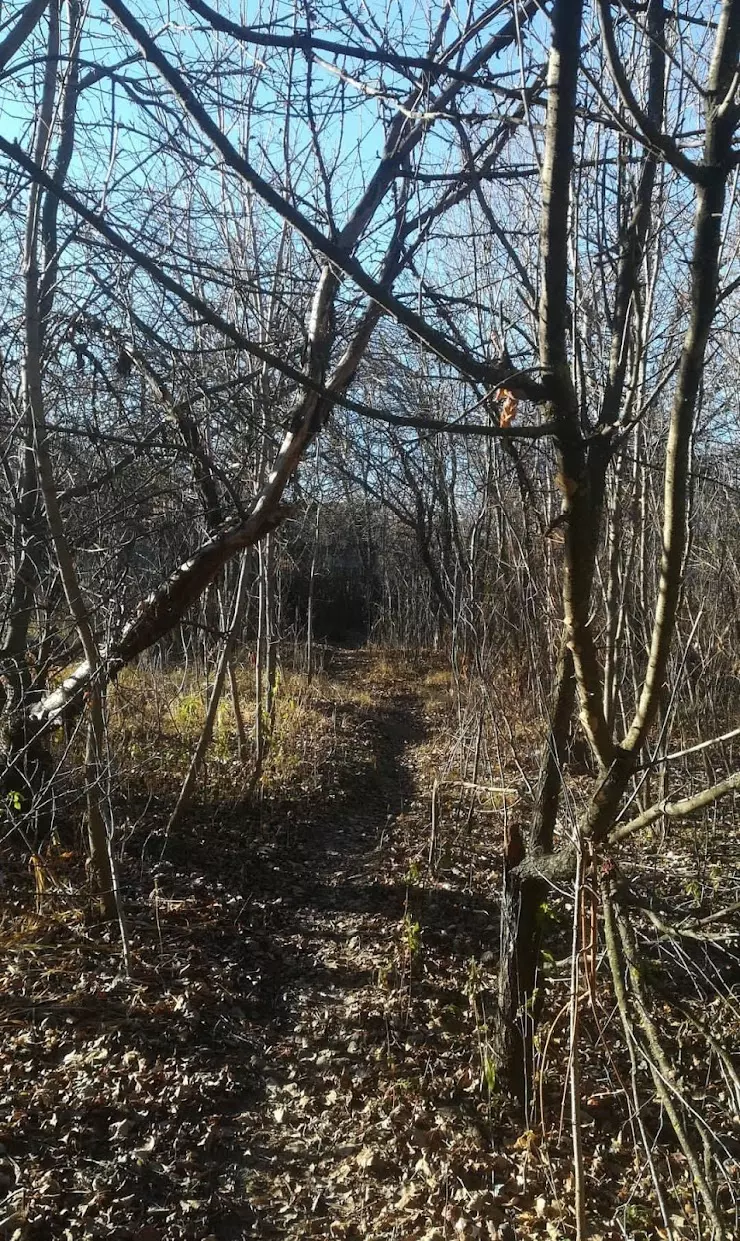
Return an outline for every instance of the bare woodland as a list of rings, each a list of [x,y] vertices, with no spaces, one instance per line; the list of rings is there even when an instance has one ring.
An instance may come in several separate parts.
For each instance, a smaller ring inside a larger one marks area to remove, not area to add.
[[[394,967],[372,966],[385,1024],[377,1059],[389,1074],[392,1021],[421,1047],[430,1031],[413,1008],[433,974],[435,933],[460,943],[451,893],[491,905],[480,940],[445,964],[468,1006],[459,1044],[478,1066],[465,1105],[484,1126],[484,1146],[454,1175],[433,1163],[465,1122],[409,1111],[391,1160],[360,1139],[354,1175],[389,1198],[382,1210],[330,1198],[331,1170],[283,1222],[258,1215],[242,1182],[222,1192],[229,1218],[204,1191],[162,1190],[170,1215],[104,1214],[135,1192],[125,1180],[77,1216],[69,1205],[76,1163],[71,1147],[46,1196],[23,1174],[31,1147],[13,1147],[13,1090],[2,1118],[3,1235],[21,1238],[274,1236],[731,1238],[740,1235],[740,844],[740,424],[737,316],[740,293],[740,0],[504,0],[486,5],[329,2],[231,4],[34,0],[0,9],[2,628],[0,662],[5,941],[16,965],[3,986],[4,1039],[59,1037],[59,1013],[28,978],[75,936],[116,964],[124,1038],[146,975],[152,1006],[166,993],[162,919],[186,900],[187,860],[162,906],[158,865],[207,824],[206,852],[225,877],[250,857],[249,901],[259,900],[261,848],[283,848],[266,887],[288,902],[311,887],[313,855],[282,835],[289,812],[319,841],[328,795],[347,798],[338,832],[370,832],[375,857],[395,848],[400,936]],[[361,728],[336,750],[348,676],[379,748],[376,774],[363,766]],[[171,719],[194,711],[181,752],[164,750],[152,730],[153,705],[168,697]],[[421,1114],[433,1155],[409,1156]],[[413,733],[425,711],[435,744],[420,750]],[[406,753],[404,775],[388,775],[391,742]],[[215,1168],[227,1158],[207,1135],[200,1144]],[[605,1139],[599,1103],[608,1097],[615,1128]],[[349,795],[362,779],[372,814]]]

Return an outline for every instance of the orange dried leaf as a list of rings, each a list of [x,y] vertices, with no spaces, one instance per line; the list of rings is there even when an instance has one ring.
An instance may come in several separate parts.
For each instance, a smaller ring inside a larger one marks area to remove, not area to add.
[[[495,399],[502,402],[499,418],[499,423],[500,427],[505,429],[511,425],[516,417],[518,406],[518,400],[516,396],[508,390],[504,388],[498,388],[495,393]]]

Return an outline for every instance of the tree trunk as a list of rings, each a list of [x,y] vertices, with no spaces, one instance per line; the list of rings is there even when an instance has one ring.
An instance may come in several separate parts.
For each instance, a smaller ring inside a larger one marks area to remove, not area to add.
[[[534,1035],[541,1009],[542,995],[538,982],[543,921],[543,906],[547,890],[544,880],[532,875],[521,877],[513,864],[522,845],[514,833],[509,842],[505,864],[501,908],[499,973],[498,982],[499,1016],[496,1040],[496,1051],[499,1070],[507,1087],[521,1104],[523,1115],[528,1118],[531,1111],[534,1074]]]

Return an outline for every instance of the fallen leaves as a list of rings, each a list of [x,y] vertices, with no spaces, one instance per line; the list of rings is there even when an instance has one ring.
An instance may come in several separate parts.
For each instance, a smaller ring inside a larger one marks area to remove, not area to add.
[[[116,948],[75,915],[18,911],[3,942],[6,967],[0,979],[0,1224],[14,1241],[210,1241],[246,1237],[367,1241],[502,1241],[572,1237],[571,1154],[555,1133],[516,1125],[503,1100],[483,1090],[482,1059],[496,981],[497,907],[501,841],[494,813],[461,840],[450,831],[438,875],[427,875],[428,791],[449,756],[447,680],[431,678],[417,694],[394,664],[375,677],[371,656],[358,652],[322,709],[334,747],[309,778],[303,765],[266,822],[192,817],[156,871],[138,854],[128,873],[136,979],[121,979]],[[629,1133],[615,1097],[583,1078],[589,1207],[604,1241],[620,1235],[614,1214],[637,1203]],[[547,1101],[551,1119],[559,1116],[560,1097]],[[686,1170],[675,1161],[671,1172],[678,1182]],[[555,1036],[551,1054],[568,1055]]]

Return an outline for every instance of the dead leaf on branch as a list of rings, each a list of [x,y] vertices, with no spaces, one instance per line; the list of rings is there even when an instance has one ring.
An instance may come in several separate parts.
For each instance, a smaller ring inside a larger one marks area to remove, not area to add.
[[[518,409],[518,399],[512,392],[505,388],[498,388],[494,394],[494,399],[501,402],[501,406],[499,414],[499,426],[503,429],[508,428],[513,422],[516,417]]]

